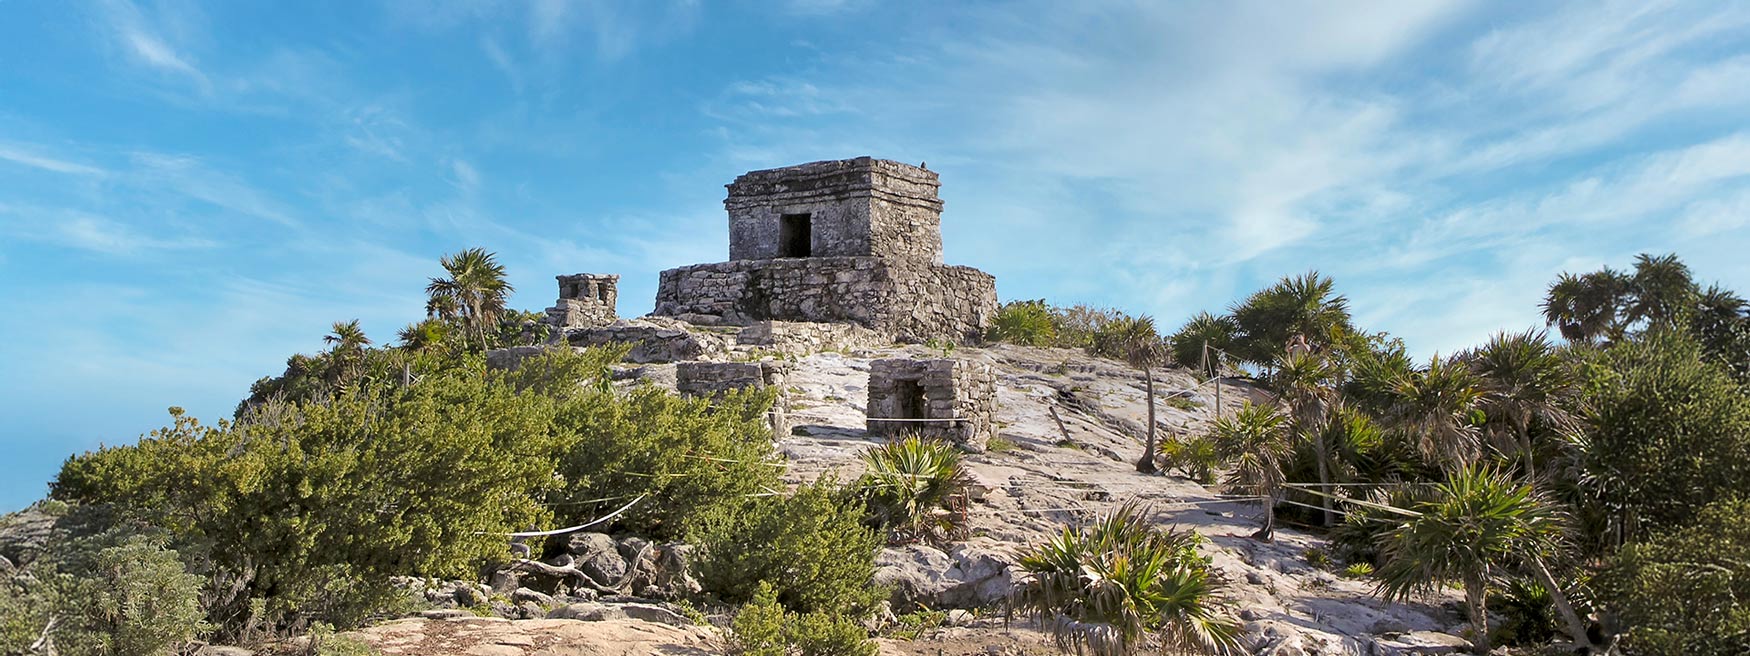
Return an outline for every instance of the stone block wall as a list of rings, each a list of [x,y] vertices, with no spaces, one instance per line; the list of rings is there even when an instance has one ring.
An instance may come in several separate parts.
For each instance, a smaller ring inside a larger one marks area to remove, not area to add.
[[[941,264],[939,176],[932,171],[893,161],[863,157],[854,159],[826,161],[746,173],[727,186],[731,260],[753,260],[792,257],[874,256],[923,264]],[[784,215],[807,216],[809,253],[802,255],[786,252]]]
[[[721,356],[728,351],[728,341],[724,336],[705,332],[688,330],[686,326],[673,320],[658,317],[627,321],[623,319],[608,325],[565,330],[564,341],[573,347],[587,347],[626,344],[633,345],[625,360],[636,363],[665,363]]]
[[[851,323],[769,321],[756,322],[740,330],[735,339],[737,345],[757,347],[783,355],[799,357],[827,351],[850,351],[890,346],[894,337]]]
[[[970,451],[982,452],[995,432],[996,378],[994,369],[990,364],[959,359],[925,359],[898,358],[877,360],[870,364],[866,429],[872,434],[893,435],[911,432],[944,438]],[[881,421],[884,419],[937,419],[942,421]]]
[[[682,267],[661,272],[654,314],[706,325],[748,325],[762,321],[825,322],[850,322],[906,342],[920,342],[935,338],[964,342],[980,340],[993,321],[997,308],[994,277],[973,268],[929,265],[909,266],[875,257],[824,257],[803,259],[745,260]]]
[[[590,274],[580,274],[556,276],[560,292],[555,306],[546,310],[546,322],[560,329],[608,325],[617,320],[617,289],[618,275]]]
[[[769,418],[769,423],[775,439],[789,435],[788,404],[785,386],[790,367],[787,363],[773,361],[751,362],[692,362],[679,362],[676,366],[676,389],[682,394],[688,396],[714,397],[729,391],[748,388],[762,389],[771,388],[779,391]]]

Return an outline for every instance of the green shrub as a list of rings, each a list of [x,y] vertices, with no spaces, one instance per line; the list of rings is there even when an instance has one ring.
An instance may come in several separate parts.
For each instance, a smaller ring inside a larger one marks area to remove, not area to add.
[[[1163,440],[1159,445],[1159,460],[1162,467],[1205,485],[1213,485],[1216,481],[1215,471],[1220,463],[1214,440],[1206,435],[1195,435],[1176,440]]]
[[[1207,573],[1208,562],[1194,551],[1200,537],[1188,532],[1164,532],[1148,524],[1137,507],[1128,503],[1112,510],[1093,525],[1079,530],[1069,530],[1024,554],[1018,563],[1028,576],[1012,595],[1012,607],[1051,628],[1061,649],[1100,656],[1119,656],[1137,652],[1147,643],[1158,639],[1164,650],[1221,652],[1238,648],[1240,624],[1214,608],[1215,592]]]
[[[1375,569],[1371,563],[1365,562],[1358,562],[1350,564],[1344,568],[1343,573],[1344,577],[1358,579],[1371,577],[1374,573]]]
[[[308,656],[376,656],[382,653],[365,643],[356,639],[336,634],[332,626],[325,623],[317,623],[310,628]]]
[[[1497,644],[1516,646],[1532,646],[1546,644],[1557,636],[1557,618],[1552,596],[1544,586],[1532,580],[1521,578],[1507,580],[1499,588],[1489,591],[1489,611],[1502,617],[1502,623],[1493,630],[1493,641]]]
[[[1171,355],[1174,361],[1184,367],[1198,369],[1207,377],[1216,376],[1222,368],[1235,364],[1225,352],[1231,350],[1237,325],[1231,317],[1225,315],[1217,317],[1205,311],[1194,316],[1168,339]]]
[[[941,542],[953,539],[965,532],[965,519],[962,508],[955,507],[955,502],[964,503],[964,493],[969,480],[963,465],[961,452],[949,443],[907,434],[884,445],[869,448],[861,456],[869,471],[853,485],[863,495],[874,525],[888,533],[890,543],[905,543],[921,540]]]
[[[830,480],[803,486],[790,495],[758,497],[711,509],[702,516],[691,540],[703,550],[696,575],[706,591],[730,603],[752,602],[762,583],[773,587],[778,601],[786,608],[802,613],[823,612],[858,617],[868,614],[879,596],[871,587],[875,555],[882,542],[876,533],[863,526],[864,506]]]
[[[938,610],[921,610],[900,615],[896,618],[894,624],[885,632],[888,636],[901,639],[914,640],[921,638],[929,631],[947,625],[947,612]]]
[[[1621,550],[1591,582],[1600,606],[1619,615],[1625,631],[1621,643],[1625,654],[1718,656],[1743,654],[1750,649],[1750,521],[1750,500],[1719,501],[1700,510],[1693,525]]]
[[[1056,322],[1052,309],[1042,300],[1012,301],[1001,306],[993,322],[989,336],[991,340],[1030,346],[1043,347],[1055,345],[1056,339]]]
[[[162,537],[151,537],[115,530],[92,536],[72,536],[57,531],[57,554],[35,560],[17,575],[0,581],[0,654],[24,654],[54,621],[49,635],[58,653],[68,656],[102,656],[112,654],[166,656],[176,653],[206,629],[199,600],[202,578],[188,573],[176,552],[164,547]]]
[[[792,653],[801,656],[874,656],[876,648],[865,630],[853,620],[843,616],[822,612],[800,614],[786,611],[777,601],[777,592],[769,583],[761,582],[752,600],[740,608],[734,616],[728,633],[730,653],[739,656],[785,656]]]
[[[1333,564],[1329,553],[1323,549],[1313,548],[1304,552],[1304,557],[1309,566],[1322,570],[1330,568]]]

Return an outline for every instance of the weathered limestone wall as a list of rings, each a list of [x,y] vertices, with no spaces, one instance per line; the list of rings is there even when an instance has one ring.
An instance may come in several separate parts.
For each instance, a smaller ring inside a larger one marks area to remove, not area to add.
[[[588,274],[577,274],[556,276],[560,292],[555,306],[546,310],[546,323],[561,329],[608,325],[617,320],[617,289],[618,275]]]
[[[807,322],[851,322],[894,337],[900,341],[919,342],[934,338],[976,342],[986,332],[997,311],[994,277],[969,267],[931,266],[905,266],[875,257],[823,257],[802,259],[746,260],[691,266],[662,271],[654,313],[700,324],[745,325],[764,320]]]
[[[893,337],[853,323],[759,321],[739,330],[735,341],[737,345],[760,347],[783,355],[799,357],[827,351],[850,351],[879,348],[891,345]]]
[[[775,439],[788,435],[790,430],[788,416],[789,406],[785,386],[790,367],[787,363],[773,361],[751,362],[707,362],[694,361],[676,363],[676,389],[684,396],[714,397],[730,391],[749,388],[762,389],[770,388],[779,390],[768,420]]]
[[[864,157],[855,159],[826,161],[746,173],[729,185],[725,207],[729,214],[730,260],[753,260],[786,257],[781,248],[781,216],[788,214],[809,214],[811,257],[873,256],[926,264],[941,264],[939,177],[932,171],[892,161]]]
[[[693,331],[676,321],[659,317],[627,321],[622,319],[609,325],[566,330],[563,339],[573,347],[587,347],[620,344],[633,344],[632,349],[625,358],[627,362],[644,363],[673,362],[720,356],[728,351],[728,341],[724,336],[700,331]]]
[[[994,368],[986,363],[955,359],[925,359],[897,358],[871,362],[868,391],[867,430],[874,434],[891,435],[910,432],[943,437],[966,449],[977,452],[984,450],[995,431],[996,379]],[[945,421],[885,421],[881,419],[939,419]],[[921,392],[921,398],[912,397],[913,392]]]

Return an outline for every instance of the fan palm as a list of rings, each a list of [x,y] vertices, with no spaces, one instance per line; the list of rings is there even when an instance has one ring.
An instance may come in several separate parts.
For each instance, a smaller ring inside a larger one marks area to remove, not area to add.
[[[1199,368],[1207,378],[1219,376],[1223,365],[1228,364],[1226,351],[1231,348],[1235,327],[1232,317],[1224,316],[1218,317],[1202,311],[1186,322],[1169,340],[1172,357],[1179,365]]]
[[[1166,345],[1158,333],[1152,317],[1143,315],[1138,317],[1121,316],[1105,322],[1096,333],[1092,350],[1097,355],[1121,359],[1144,372],[1147,413],[1145,451],[1135,466],[1140,473],[1157,473],[1156,456],[1157,441],[1155,389],[1152,369],[1160,365],[1167,351]]]
[[[439,258],[440,264],[450,276],[446,278],[431,278],[426,290],[429,298],[428,313],[442,315],[447,312],[459,318],[466,330],[477,337],[483,351],[486,347],[486,331],[496,324],[505,308],[505,301],[514,288],[506,279],[506,268],[496,261],[496,255],[479,248],[471,248]]]
[[[1125,503],[1112,510],[1091,526],[1074,531],[1068,529],[1022,556],[1018,563],[1027,576],[1011,593],[1011,609],[1019,610],[1050,627],[1060,648],[1094,656],[1120,656],[1137,652],[1152,638],[1165,650],[1219,654],[1236,653],[1239,649],[1239,624],[1214,607],[1216,592],[1207,574],[1207,562],[1195,553],[1196,535],[1188,532],[1163,532],[1149,525],[1135,504]]]
[[[356,380],[361,376],[364,357],[364,349],[372,343],[360,326],[359,320],[355,319],[350,321],[333,323],[330,334],[324,336],[324,342],[329,345],[329,354],[337,368],[337,382],[344,384]]]
[[[964,517],[952,506],[970,484],[960,453],[952,444],[908,434],[881,446],[870,448],[861,455],[869,472],[857,487],[864,490],[867,504],[876,522],[891,532],[890,542],[902,543],[922,539],[944,541],[964,530]]]
[[[1322,347],[1334,343],[1340,332],[1348,328],[1350,318],[1346,298],[1334,293],[1334,281],[1313,271],[1302,275],[1284,278],[1274,285],[1253,294],[1232,310],[1235,333],[1235,349],[1238,356],[1263,367],[1274,363],[1293,336],[1300,335],[1316,346]]]
[[[1281,494],[1285,484],[1284,463],[1292,456],[1293,446],[1287,428],[1287,419],[1273,407],[1253,404],[1248,400],[1235,415],[1219,418],[1212,426],[1211,435],[1221,460],[1233,463],[1226,481],[1228,487],[1257,495],[1264,511],[1263,526],[1254,536],[1267,542],[1273,538],[1274,506]]]
[[[1550,287],[1542,304],[1546,324],[1556,326],[1565,339],[1575,342],[1593,343],[1620,338],[1626,326],[1623,316],[1625,307],[1630,301],[1634,285],[1630,276],[1606,267],[1598,271],[1579,276],[1563,273]]]
[[[1325,436],[1326,423],[1339,399],[1335,386],[1338,370],[1321,354],[1307,352],[1297,352],[1286,354],[1268,381],[1279,396],[1291,422],[1293,433],[1310,442],[1313,447],[1318,478],[1324,493],[1329,494],[1331,456]],[[1330,496],[1321,496],[1324,524],[1329,525],[1333,519]]]
[[[1376,570],[1377,593],[1387,600],[1404,600],[1418,594],[1435,592],[1454,581],[1462,586],[1477,653],[1489,653],[1486,599],[1489,586],[1504,578],[1517,564],[1538,562],[1557,547],[1562,531],[1559,517],[1553,506],[1527,486],[1517,483],[1504,474],[1475,466],[1454,471],[1434,489],[1433,499],[1416,504],[1415,516],[1380,536],[1381,562]]]
[[[1675,319],[1678,314],[1694,304],[1698,291],[1688,267],[1674,254],[1652,256],[1644,253],[1637,256],[1632,281],[1632,292],[1626,307],[1626,318],[1629,323],[1643,322],[1662,323]]]
[[[1535,451],[1531,442],[1531,426],[1535,420],[1559,430],[1569,427],[1573,421],[1561,402],[1571,383],[1568,365],[1541,331],[1528,331],[1516,334],[1497,333],[1485,344],[1469,354],[1466,360],[1478,378],[1481,391],[1478,404],[1490,418],[1492,426],[1497,426],[1516,447],[1522,459],[1527,480],[1536,479]]]
[[[1461,361],[1441,358],[1436,354],[1426,368],[1413,371],[1397,380],[1393,390],[1395,400],[1387,412],[1391,424],[1412,437],[1418,449],[1425,457],[1437,462],[1464,465],[1473,462],[1480,454],[1480,436],[1474,416],[1481,394],[1477,379]]]

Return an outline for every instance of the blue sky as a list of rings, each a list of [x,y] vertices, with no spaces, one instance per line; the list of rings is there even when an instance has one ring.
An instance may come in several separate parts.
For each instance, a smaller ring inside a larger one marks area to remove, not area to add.
[[[0,0],[0,470],[0,511],[34,500],[67,453],[133,438],[163,423],[172,404],[211,420],[226,416],[254,378],[278,372],[289,353],[316,350],[331,321],[356,318],[379,340],[422,314],[422,288],[440,254],[479,245],[499,253],[518,289],[513,306],[539,310],[554,300],[556,273],[619,272],[623,316],[650,311],[657,270],[727,257],[722,185],[744,170],[863,155],[927,163],[942,175],[947,259],[995,273],[1001,297],[1106,304],[1154,314],[1171,326],[1200,309],[1218,310],[1281,275],[1315,269],[1334,276],[1362,325],[1404,337],[1421,356],[1465,347],[1495,330],[1534,326],[1543,287],[1560,271],[1626,264],[1637,251],[1677,251],[1703,279],[1750,290],[1750,6],[1742,3],[1352,3],[838,2],[89,2]]]

